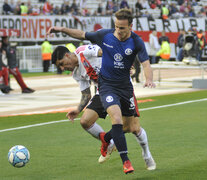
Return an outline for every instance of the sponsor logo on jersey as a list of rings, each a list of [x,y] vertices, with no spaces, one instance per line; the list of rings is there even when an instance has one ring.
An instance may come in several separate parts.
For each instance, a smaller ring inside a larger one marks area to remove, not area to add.
[[[114,56],[115,61],[121,61],[123,58],[121,54],[117,53],[114,55]]]
[[[107,96],[106,99],[107,102],[109,103],[113,101],[113,97],[111,96]]]
[[[132,53],[132,49],[128,48],[125,50],[125,54],[127,55],[131,55]]]
[[[121,54],[117,53],[114,55],[115,62],[114,60],[114,68],[123,69],[124,67],[124,62],[121,60],[123,60],[123,56]]]
[[[104,45],[110,48],[112,48],[114,47],[110,45],[105,43],[104,41],[103,43]]]

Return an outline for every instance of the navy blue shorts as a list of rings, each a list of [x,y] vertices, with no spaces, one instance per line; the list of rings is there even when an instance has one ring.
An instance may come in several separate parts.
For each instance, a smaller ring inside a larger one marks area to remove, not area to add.
[[[98,82],[100,97],[102,103],[105,110],[107,110],[108,107],[112,105],[117,105],[120,107],[123,116],[132,116],[134,115],[135,107],[133,92],[133,87],[130,81],[130,80],[117,81],[111,80],[106,79],[100,75],[99,76],[99,82]]]
[[[98,114],[99,118],[101,118],[105,119],[107,115],[107,113],[104,108],[101,102],[100,97],[100,96],[96,94],[90,101],[87,107],[85,108],[93,110]],[[140,116],[137,103],[136,100],[136,98],[134,98],[135,102],[135,106],[134,117],[138,117]]]
[[[101,118],[105,119],[107,115],[107,113],[104,108],[101,102],[100,97],[99,95],[95,95],[90,101],[87,107],[86,108],[93,110],[99,115],[99,118]]]

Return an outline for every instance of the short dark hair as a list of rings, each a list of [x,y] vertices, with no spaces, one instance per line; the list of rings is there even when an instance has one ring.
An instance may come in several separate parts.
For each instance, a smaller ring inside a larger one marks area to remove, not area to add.
[[[119,20],[128,20],[129,24],[130,25],[131,25],[133,20],[133,16],[131,10],[127,9],[121,9],[115,13],[115,17]]]
[[[70,53],[70,51],[64,46],[57,46],[53,52],[52,55],[52,64],[56,64],[56,61],[62,59],[65,55],[66,53]]]

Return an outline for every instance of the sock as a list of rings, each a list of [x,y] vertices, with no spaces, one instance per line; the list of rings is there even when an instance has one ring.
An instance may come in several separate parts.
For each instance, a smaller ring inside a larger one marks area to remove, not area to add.
[[[94,137],[98,139],[99,139],[99,135],[101,132],[105,132],[104,131],[101,126],[96,123],[95,122],[92,126],[87,129],[85,129],[86,131]]]
[[[9,71],[15,78],[20,86],[22,90],[26,88],[27,88],[27,87],[23,80],[22,76],[17,67],[16,68],[10,69],[9,70]]]
[[[136,139],[140,145],[142,149],[142,155],[144,159],[147,159],[151,157],[151,154],[149,150],[147,135],[144,129],[142,128],[140,128],[140,130],[139,134],[136,135],[135,133],[135,135]]]
[[[106,142],[110,142],[110,141],[112,138],[112,129],[106,133],[104,137],[104,139]]]
[[[123,132],[123,125],[121,124],[114,124],[116,125],[112,125],[112,137],[114,141],[116,147],[119,153],[123,163],[127,160],[129,160],[127,155],[128,151],[127,150],[127,146],[125,136]]]

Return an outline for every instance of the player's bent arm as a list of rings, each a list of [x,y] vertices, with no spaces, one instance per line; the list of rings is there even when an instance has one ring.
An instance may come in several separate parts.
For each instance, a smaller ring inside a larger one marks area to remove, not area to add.
[[[102,50],[101,47],[98,51],[98,57],[102,57]]]
[[[78,109],[80,113],[85,107],[88,103],[91,98],[91,94],[90,87],[86,89],[82,91],[81,90],[82,95],[81,100],[78,106]]]
[[[152,69],[150,65],[150,61],[148,60],[147,60],[143,62],[142,63],[143,68],[146,81],[144,85],[144,87],[155,87],[155,84],[153,82],[153,73]]]
[[[62,27],[51,27],[48,31],[47,33],[48,35],[52,33],[62,32],[70,36],[71,37],[75,38],[76,39],[84,40],[85,38],[85,32],[81,30],[68,28]]]

